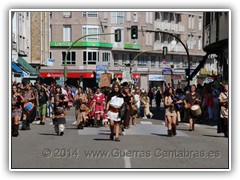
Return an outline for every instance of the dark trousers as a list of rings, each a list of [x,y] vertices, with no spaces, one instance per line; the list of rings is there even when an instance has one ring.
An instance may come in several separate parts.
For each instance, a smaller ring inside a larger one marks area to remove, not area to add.
[[[130,117],[131,119],[130,113],[131,115],[131,110],[129,109],[127,109],[126,113],[125,111],[124,120],[124,127],[128,127],[130,123]]]
[[[217,129],[217,133],[224,133],[226,137],[227,135],[228,137],[228,120],[223,118],[220,118],[218,121]]]

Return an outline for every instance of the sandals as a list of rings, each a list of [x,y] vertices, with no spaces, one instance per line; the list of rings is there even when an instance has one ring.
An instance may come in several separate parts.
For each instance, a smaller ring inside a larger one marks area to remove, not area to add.
[[[115,139],[116,142],[120,142],[120,140],[117,136]]]

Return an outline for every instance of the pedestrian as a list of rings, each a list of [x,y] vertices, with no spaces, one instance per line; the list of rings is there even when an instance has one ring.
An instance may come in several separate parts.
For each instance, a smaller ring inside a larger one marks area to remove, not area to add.
[[[151,90],[150,88],[148,94],[149,100],[149,104],[151,108],[152,106],[152,102],[154,98],[154,91],[152,87]]]
[[[73,104],[74,98],[72,94],[72,90],[71,92],[70,87],[67,87],[67,96],[68,100],[67,104],[67,108],[69,111],[72,106],[73,108]]]
[[[132,103],[132,114],[131,112],[132,120],[132,124],[135,125],[136,125],[137,117],[140,116],[140,107],[141,103],[140,101],[140,97],[139,93],[140,95],[140,90],[137,88],[136,87],[134,94],[134,99]]]
[[[196,87],[197,86],[193,85],[191,87],[191,92],[186,95],[185,98],[184,102],[185,106],[185,107],[187,110],[188,115],[189,119],[189,124],[190,126],[189,131],[194,131],[194,127],[196,120],[197,119],[199,118],[192,113],[191,108],[193,105],[197,105],[201,103],[201,99],[200,95],[196,92]],[[200,105],[199,108],[201,108]]]
[[[38,93],[39,108],[40,116],[40,125],[45,125],[47,110],[47,102],[50,97],[50,95],[47,89],[44,85],[42,85]]]
[[[214,101],[212,91],[212,87],[210,83],[207,87],[205,97],[205,104],[208,108],[208,120],[211,121],[212,121],[214,116],[214,111],[213,113],[214,109]]]
[[[23,110],[23,114],[22,125],[21,130],[30,130],[30,123],[34,121],[36,116],[36,105],[35,107],[34,102],[36,102],[36,98],[35,94],[31,89],[30,85],[27,83],[24,89],[23,97],[25,102],[24,101]]]
[[[55,133],[58,135],[62,136],[64,133],[66,121],[65,117],[66,115],[66,111],[64,106],[65,102],[67,102],[68,101],[67,96],[63,95],[61,90],[61,86],[57,85],[55,89],[55,91],[51,99],[52,103],[54,107],[53,108],[53,114],[52,119],[54,127]]]
[[[112,86],[112,91],[108,95],[107,101],[106,110],[108,110],[108,119],[110,119],[110,129],[111,133],[110,136],[110,140],[114,140],[114,128],[115,130],[115,141],[119,142],[120,141],[119,136],[119,130],[121,118],[119,116],[119,112],[120,108],[124,102],[124,100],[121,91],[121,87],[118,83],[114,83]]]
[[[180,101],[174,101],[174,99],[173,92],[171,87],[169,87],[166,93],[164,100],[165,111],[166,121],[166,125],[168,129],[167,134],[167,136],[171,137],[176,135],[177,134],[176,132],[177,116],[177,112],[175,108],[175,103],[180,103]]]
[[[218,122],[218,126],[217,131],[219,133],[224,133],[224,136],[227,137],[228,137],[229,133],[228,135],[229,130],[228,132],[229,125],[228,116],[228,84],[225,84],[224,86],[224,90],[220,93],[219,97],[220,109],[220,118]]]
[[[156,103],[156,107],[158,111],[159,110],[161,103],[162,98],[162,94],[160,89],[158,89],[156,93],[155,99]]]
[[[104,113],[105,101],[105,97],[103,93],[101,91],[100,87],[98,87],[95,94],[94,95],[93,99],[94,103],[94,108],[95,116],[94,120],[95,118],[96,127],[98,127],[102,126],[102,122]]]
[[[95,120],[94,122],[95,114],[94,95],[93,93],[89,93],[87,96],[88,98],[88,102],[89,106],[88,104],[90,110],[88,114],[88,121],[87,126],[90,126],[90,124],[93,128],[95,125]]]
[[[143,119],[147,119],[147,116],[150,116],[151,119],[153,115],[151,111],[150,110],[150,106],[149,108],[150,104],[149,105],[150,101],[150,98],[149,98],[147,93],[146,92],[142,93],[142,94],[140,98],[141,102],[143,103],[144,109],[144,115]]]
[[[131,93],[130,94],[130,90],[128,86],[129,85],[127,85],[123,87],[122,96],[123,94],[124,101],[126,108],[125,106],[126,110],[125,113],[123,117],[123,124],[124,129],[129,129],[130,125],[129,126],[131,115],[132,107],[133,97]]]
[[[18,86],[14,85],[12,87],[12,123],[11,121],[12,129],[12,135],[13,137],[17,137],[19,134],[18,129],[19,131],[19,121],[22,115],[22,104],[24,103],[24,99],[22,95],[21,94],[17,92],[17,87]]]
[[[78,89],[77,93],[75,97],[76,106],[75,107],[75,114],[78,127],[77,125],[78,130],[79,129],[83,129],[84,128],[84,124],[86,120],[86,112],[89,112],[90,110],[88,106],[88,100],[87,96],[83,91],[82,87],[78,87]]]
[[[49,117],[52,117],[52,102],[51,104],[52,90],[51,92],[52,87],[48,85],[47,88],[47,89],[49,96],[47,103],[47,115],[45,116]]]

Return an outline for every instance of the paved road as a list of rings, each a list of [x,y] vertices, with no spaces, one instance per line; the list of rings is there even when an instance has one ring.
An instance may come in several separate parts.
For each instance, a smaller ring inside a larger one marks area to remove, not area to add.
[[[53,126],[50,118],[48,118],[45,125],[31,124],[31,131],[20,131],[20,135],[16,138],[12,138],[12,168],[54,168],[52,169],[61,168],[136,168],[213,168],[228,168],[228,139],[223,137],[223,134],[217,134],[216,126],[212,126],[200,124],[196,124],[196,130],[192,132],[188,131],[189,127],[187,123],[179,123],[176,137],[166,137],[167,130],[163,120],[156,119],[156,111],[154,119],[143,119],[139,118],[137,124],[124,132],[126,135],[120,136],[121,142],[110,141],[109,136],[110,132],[108,127],[104,127],[98,128],[88,127],[81,130],[76,129],[73,109],[68,112],[66,129],[64,136],[58,136],[54,134]]]

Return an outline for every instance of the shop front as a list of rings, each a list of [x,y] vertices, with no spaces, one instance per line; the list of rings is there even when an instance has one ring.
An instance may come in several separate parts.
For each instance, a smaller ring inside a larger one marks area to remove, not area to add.
[[[164,82],[164,76],[162,75],[149,75],[148,79],[149,81],[149,88],[157,88],[155,89],[161,88],[162,89]]]
[[[96,77],[95,72],[68,72],[67,75],[67,80],[66,84],[68,85],[72,85],[76,87],[82,85],[84,89],[87,87],[91,88],[95,88],[96,86]],[[40,75],[42,83],[45,83],[50,85],[53,82],[58,82],[61,84],[63,84],[62,80],[63,82],[64,72],[40,72]]]

